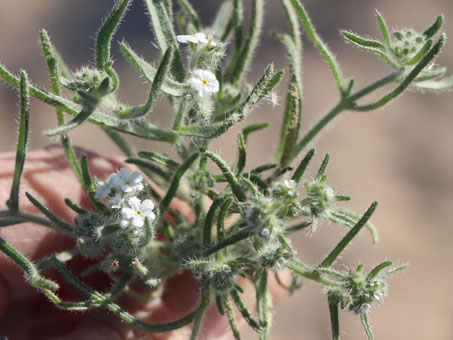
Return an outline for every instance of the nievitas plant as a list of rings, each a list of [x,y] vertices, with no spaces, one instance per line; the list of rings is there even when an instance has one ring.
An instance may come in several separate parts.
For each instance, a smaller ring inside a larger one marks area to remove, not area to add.
[[[274,163],[247,166],[247,143],[253,133],[267,127],[266,122],[249,125],[243,123],[263,99],[275,98],[274,88],[283,78],[284,72],[269,65],[255,83],[246,78],[262,30],[264,0],[251,0],[251,21],[244,25],[242,0],[223,1],[211,26],[204,26],[188,0],[178,0],[178,13],[171,0],[143,0],[161,57],[156,68],[137,53],[125,41],[120,42],[121,52],[131,65],[149,84],[149,96],[144,104],[132,107],[120,102],[116,95],[120,82],[111,57],[112,39],[132,0],[118,0],[104,21],[96,37],[94,62],[73,72],[69,71],[51,43],[47,30],[40,31],[40,40],[51,83],[51,90],[32,85],[24,70],[18,77],[0,65],[0,78],[20,91],[21,114],[15,171],[10,197],[0,215],[0,226],[13,228],[17,223],[31,222],[59,230],[75,238],[77,247],[34,263],[0,237],[0,249],[21,268],[28,283],[46,295],[57,308],[80,312],[97,308],[106,308],[125,322],[152,333],[165,332],[193,323],[191,339],[197,339],[206,308],[213,302],[229,322],[235,339],[240,338],[235,307],[261,340],[268,339],[273,309],[266,280],[284,269],[293,272],[293,283],[290,292],[297,288],[299,280],[311,280],[320,284],[328,299],[333,339],[340,339],[339,309],[352,311],[360,318],[368,339],[374,339],[367,315],[376,303],[382,303],[387,295],[388,277],[406,267],[385,260],[366,273],[362,264],[355,268],[338,270],[337,260],[346,247],[364,227],[370,231],[374,242],[378,239],[376,229],[369,221],[378,205],[376,201],[361,215],[340,207],[338,202],[351,199],[336,192],[325,176],[330,157],[326,155],[315,178],[303,177],[316,150],[306,150],[307,146],[329,122],[345,111],[370,111],[380,108],[410,88],[439,91],[453,87],[453,78],[442,78],[447,70],[433,63],[446,41],[446,35],[440,32],[443,20],[441,15],[423,33],[408,29],[391,33],[381,14],[376,12],[377,21],[382,33],[382,41],[362,37],[348,31],[341,32],[347,42],[381,57],[392,68],[387,75],[360,89],[354,88],[354,79],[345,77],[337,60],[318,34],[300,0],[280,0],[291,28],[289,32],[273,32],[274,37],[284,45],[289,59],[288,86]],[[47,136],[59,136],[70,166],[92,204],[88,210],[67,199],[65,203],[78,214],[74,223],[68,224],[27,192],[27,199],[42,212],[42,216],[23,213],[18,206],[22,172],[26,159],[30,95],[54,107],[59,125],[45,132]],[[200,302],[197,307],[178,320],[161,324],[150,324],[135,318],[114,301],[139,283],[151,291],[159,292],[169,278],[182,271],[191,271],[201,282]],[[331,70],[339,92],[338,103],[301,138],[299,132],[303,104],[302,63],[302,31],[309,38]],[[91,177],[86,156],[77,157],[69,137],[70,132],[87,123],[98,125],[127,155],[127,162],[138,165],[140,172],[123,168],[105,178]],[[318,231],[325,222],[346,226],[347,232],[320,263],[309,265],[295,252],[290,239],[291,234],[305,229],[309,235]],[[86,274],[100,270],[106,272],[115,283],[109,292],[96,291],[68,269],[66,262],[77,256],[92,257],[98,260]],[[230,165],[210,149],[211,141],[220,137],[238,123],[243,129],[237,136],[237,159]],[[59,296],[59,284],[45,277],[45,270],[53,266],[76,288],[86,295],[86,301],[63,301]],[[169,143],[177,156],[172,158],[156,151],[145,150],[136,152],[122,139],[122,134]],[[166,97],[174,111],[171,128],[156,127],[150,114],[160,96]],[[252,282],[256,293],[256,312],[243,301],[240,277]],[[196,217],[192,220],[169,205],[176,196],[190,205]],[[366,102],[367,95],[391,83],[394,87],[378,101]],[[165,192],[160,196],[147,181],[158,184]],[[62,97],[62,86],[73,93],[71,98]],[[218,171],[211,172],[208,167],[210,161]]]

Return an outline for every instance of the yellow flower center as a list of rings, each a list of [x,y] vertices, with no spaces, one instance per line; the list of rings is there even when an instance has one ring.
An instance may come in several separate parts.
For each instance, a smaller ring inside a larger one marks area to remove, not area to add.
[[[141,210],[137,210],[136,213],[137,215],[141,215],[142,213],[142,211]]]
[[[130,185],[132,183],[129,181],[125,181],[126,186],[127,185]]]
[[[202,83],[204,86],[208,85],[208,81],[206,79],[202,79]]]

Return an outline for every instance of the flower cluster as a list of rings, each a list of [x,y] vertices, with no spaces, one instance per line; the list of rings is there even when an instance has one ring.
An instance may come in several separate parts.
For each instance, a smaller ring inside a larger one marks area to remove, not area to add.
[[[147,217],[152,223],[155,218],[153,202],[149,199],[142,200],[137,196],[142,196],[144,188],[143,177],[140,173],[135,171],[131,173],[128,168],[121,168],[118,173],[112,173],[109,177],[107,181],[98,182],[95,195],[96,199],[106,199],[112,209],[119,212],[121,217],[119,224],[120,228],[126,228],[130,226],[136,228],[142,228]]]
[[[187,43],[195,50],[199,48],[205,48],[206,50],[210,50],[217,46],[218,46],[218,44],[215,40],[210,37],[208,37],[203,33],[199,32],[192,35],[179,35],[176,37],[178,42],[183,43]]]
[[[210,285],[217,294],[225,294],[227,293],[236,286],[236,277],[240,269],[240,264],[236,262],[234,258],[215,259],[211,257],[205,260],[191,260],[186,263],[186,267],[190,268],[196,274],[200,277],[207,279]]]
[[[187,43],[190,45],[191,49],[189,56],[189,62],[191,71],[191,75],[188,81],[188,85],[190,89],[195,95],[196,99],[206,100],[219,91],[219,83],[216,77],[212,71],[215,70],[220,60],[224,55],[224,43],[217,41],[212,37],[208,36],[201,32],[199,32],[192,35],[177,35],[177,41],[181,43]]]

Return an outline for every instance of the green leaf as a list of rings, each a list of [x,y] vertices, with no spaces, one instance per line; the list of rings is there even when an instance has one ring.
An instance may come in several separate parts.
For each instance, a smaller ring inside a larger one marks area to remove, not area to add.
[[[227,315],[231,330],[235,339],[236,340],[240,340],[240,334],[236,319],[235,312],[233,308],[233,306],[228,296],[227,296],[223,298],[223,301]]]
[[[439,31],[442,26],[443,22],[443,16],[441,15],[437,17],[436,20],[433,25],[423,32],[423,34],[425,37],[425,39],[427,39],[431,38]]]
[[[145,0],[146,5],[150,19],[151,26],[155,35],[161,54],[164,54],[170,46],[179,46],[173,29],[173,26],[168,16],[163,3],[161,0]],[[172,74],[179,82],[183,82],[185,77],[185,72],[180,53],[179,48],[176,48],[174,54],[172,69]]]
[[[84,154],[80,158],[82,174],[83,182],[83,187],[93,207],[106,214],[107,215],[111,214],[111,210],[104,205],[101,201],[95,198],[95,191],[94,186],[92,182],[92,178],[89,171],[87,156]]]
[[[376,15],[378,22],[380,28],[385,42],[389,50],[393,50],[392,43],[387,25],[383,17],[380,12],[376,10]]]
[[[385,46],[380,42],[376,40],[368,39],[362,37],[351,32],[346,31],[344,30],[340,30],[341,34],[345,37],[348,42],[350,42],[359,47],[378,49],[379,50],[384,51],[386,50],[386,46]]]
[[[339,324],[338,307],[338,301],[337,297],[333,294],[332,293],[328,293],[328,303],[329,307],[330,317],[332,328],[332,339],[335,340],[340,340],[340,328]]]
[[[385,268],[392,265],[392,262],[390,261],[385,261],[373,268],[367,276],[366,279],[366,281],[370,281],[374,279],[379,273],[381,271]]]
[[[394,59],[393,55],[389,53],[384,45],[378,41],[365,39],[346,31],[341,31],[342,34],[348,42],[361,49],[374,53],[378,55],[390,66],[395,69],[402,69],[398,62]]]
[[[48,209],[29,193],[27,192],[26,191],[26,196],[32,204],[40,210],[47,218],[53,222],[56,227],[62,231],[63,231],[69,234],[73,234],[74,232],[74,228],[69,224],[64,221]]]
[[[235,167],[235,172],[237,175],[241,174],[245,166],[246,160],[246,147],[244,137],[242,133],[239,133],[237,136],[238,152],[238,156],[237,163]]]
[[[166,52],[156,73],[154,77],[151,89],[146,103],[143,105],[127,109],[119,113],[120,118],[137,118],[142,116],[146,114],[151,110],[155,103],[159,95],[165,80],[168,75],[173,58],[175,48],[171,45]]]
[[[200,30],[200,20],[197,13],[189,2],[188,0],[177,0],[182,9],[189,19],[194,26],[198,33]]]
[[[238,291],[234,289],[231,291],[231,295],[239,311],[249,326],[254,330],[259,333],[261,332],[261,328],[257,321],[254,320],[247,308]]]
[[[290,0],[301,22],[304,27],[306,33],[315,46],[317,48],[328,64],[332,71],[338,87],[342,95],[345,94],[346,88],[346,83],[341,69],[334,55],[320,37],[317,33],[308,15],[299,0]]]
[[[160,165],[166,166],[167,167],[172,170],[176,170],[180,168],[181,164],[175,161],[164,155],[159,154],[154,152],[141,151],[137,154],[141,157],[145,159],[150,160]]]
[[[29,85],[27,73],[25,71],[21,71],[20,90],[20,99],[21,103],[20,110],[20,117],[19,134],[16,154],[15,167],[11,189],[10,196],[6,204],[12,212],[19,212],[19,194],[20,184],[25,162],[27,142],[28,142],[29,122]]]
[[[317,181],[322,180],[324,176],[326,170],[330,159],[330,155],[331,154],[327,153],[324,158],[320,167],[315,178]]]
[[[305,171],[309,164],[315,153],[315,149],[313,148],[312,148],[301,161],[293,176],[292,175],[292,180],[293,180],[297,183],[299,183]]]
[[[257,123],[251,124],[245,127],[242,131],[242,133],[244,137],[244,142],[247,143],[248,136],[250,133],[258,131],[263,129],[269,126],[271,124],[268,122],[261,122]]]
[[[238,87],[241,82],[245,72],[248,70],[254,52],[257,46],[259,36],[261,32],[263,21],[263,12],[264,0],[252,0],[252,2],[250,30],[248,38],[241,48],[240,52],[234,56],[225,76],[225,77],[230,83],[234,84]],[[237,32],[236,38],[238,38],[239,33]],[[242,23],[241,26],[237,26],[242,28]]]
[[[129,0],[122,0],[115,3],[114,7],[103,23],[98,33],[96,41],[96,49],[95,51],[96,67],[102,70],[105,70],[106,66],[110,61],[110,55],[111,41],[114,34],[118,28],[120,22],[124,16],[131,1]]]
[[[213,23],[209,30],[217,39],[222,39],[226,32],[228,27],[231,22],[231,18],[233,10],[233,5],[232,1],[228,0],[229,1],[223,1],[219,10],[218,11]]]
[[[259,323],[262,330],[260,336],[260,340],[266,340],[270,329],[272,318],[272,302],[268,288],[268,272],[265,270],[261,270],[256,273],[255,283],[256,291],[256,296],[258,315]]]
[[[369,340],[374,340],[374,336],[372,332],[371,327],[369,323],[368,316],[367,314],[360,314],[360,318],[366,334],[368,339]]]
[[[52,90],[55,95],[60,96],[61,92],[59,79],[59,75],[62,67],[66,69],[61,59],[56,53],[50,41],[47,31],[43,29],[40,32],[41,48],[47,64]],[[82,176],[76,153],[68,136],[63,135],[61,139],[62,144],[65,151],[66,157],[71,168],[80,183],[82,183]],[[65,123],[63,108],[60,107],[56,107],[57,119],[59,127]]]
[[[367,223],[373,214],[377,206],[378,202],[373,202],[369,208],[355,225],[344,237],[331,252],[323,261],[318,267],[325,267],[327,268],[331,266],[340,254],[352,240]]]
[[[291,161],[295,146],[296,146],[299,134],[301,115],[301,102],[300,92],[298,88],[297,81],[293,80],[290,84],[290,88],[287,95],[286,105],[280,137],[276,155],[276,161],[280,163],[280,167],[283,168],[287,167]]]
[[[120,46],[123,54],[126,58],[145,78],[149,83],[153,83],[157,70],[143,59],[136,54],[125,42],[122,42]],[[184,85],[167,77],[162,85],[161,90],[165,93],[172,96],[178,97],[182,96],[185,92]]]
[[[50,291],[54,291],[58,290],[59,286],[56,282],[45,278],[41,276],[38,270],[34,264],[26,257],[20,252],[11,245],[4,240],[5,239],[0,238],[0,250],[5,254],[18,265],[20,266],[25,273],[25,277],[28,282],[34,287],[39,289],[45,293],[50,290]]]
[[[234,194],[240,202],[246,201],[246,197],[242,189],[236,176],[224,161],[217,155],[208,150],[204,151],[204,155],[211,159],[219,168],[222,172],[226,179],[229,183]]]
[[[195,153],[188,157],[180,167],[175,173],[169,188],[165,196],[161,202],[159,208],[159,212],[162,217],[165,217],[165,212],[168,208],[179,187],[180,182],[183,176],[186,172],[192,165],[199,156],[199,153]]]
[[[291,4],[289,0],[281,0],[282,5],[286,14],[290,25],[291,31],[291,36],[293,40],[296,47],[297,54],[301,60],[302,56],[302,43],[300,27],[298,20],[297,14]]]
[[[79,126],[89,118],[94,112],[97,106],[98,105],[93,105],[95,106],[83,107],[79,114],[69,122],[54,129],[46,131],[45,134],[47,136],[52,136],[63,135]]]

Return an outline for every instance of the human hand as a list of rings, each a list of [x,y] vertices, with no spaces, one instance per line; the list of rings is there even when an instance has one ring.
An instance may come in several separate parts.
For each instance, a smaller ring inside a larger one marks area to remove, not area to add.
[[[164,339],[169,340],[186,339],[190,337],[190,325],[168,333],[156,334],[145,333],[121,322],[119,319],[103,310],[98,310],[82,314],[58,310],[33,288],[26,283],[21,272],[13,262],[0,252],[0,335],[7,335],[11,340],[78,339],[109,340],[132,339]],[[24,197],[24,190],[28,191],[52,211],[71,224],[75,215],[64,203],[64,197],[89,208],[89,202],[68,165],[63,150],[56,146],[28,153],[23,177],[20,207],[22,211],[39,214],[38,210]],[[149,323],[164,323],[178,319],[194,309],[199,301],[199,282],[187,272],[182,272],[168,281],[161,299],[146,304],[122,298],[119,303],[137,317]],[[70,237],[48,228],[30,223],[25,223],[0,229],[0,236],[35,262],[45,257],[73,246],[74,241]],[[200,336],[204,339],[233,339],[226,318],[219,315],[215,307],[211,305],[204,318]],[[11,153],[0,154],[0,210],[5,210],[5,203],[9,196],[14,169],[15,155]],[[91,173],[101,179],[106,178],[111,172],[126,166],[119,157],[103,157],[87,152]],[[98,273],[87,281],[100,289],[108,287],[111,283],[107,277]],[[76,272],[87,265],[87,261],[80,257],[69,262],[70,269]],[[283,291],[273,280],[268,284],[272,294],[276,300],[282,295]],[[174,208],[190,214],[188,207],[182,202],[175,200],[172,204]],[[75,293],[64,287],[57,293],[63,297],[68,296],[73,297]],[[244,298],[247,304],[252,304],[254,296],[246,293],[248,282],[244,282],[246,292]],[[58,281],[58,276],[50,272],[48,276]]]

